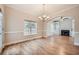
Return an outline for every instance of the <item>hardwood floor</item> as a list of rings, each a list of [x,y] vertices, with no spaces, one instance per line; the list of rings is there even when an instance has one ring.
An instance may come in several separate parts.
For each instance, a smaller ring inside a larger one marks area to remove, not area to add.
[[[8,55],[75,55],[79,54],[79,47],[78,46],[74,46],[73,43],[73,38],[72,37],[60,36],[51,36],[53,37],[49,37],[45,39],[38,39],[30,41],[17,44],[9,46],[5,48],[4,49],[2,54],[6,55],[10,54]]]

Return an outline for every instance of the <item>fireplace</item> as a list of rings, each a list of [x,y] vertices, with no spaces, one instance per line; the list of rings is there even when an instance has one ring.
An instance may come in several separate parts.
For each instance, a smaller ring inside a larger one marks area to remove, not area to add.
[[[61,35],[64,36],[70,36],[70,31],[68,30],[61,30]]]

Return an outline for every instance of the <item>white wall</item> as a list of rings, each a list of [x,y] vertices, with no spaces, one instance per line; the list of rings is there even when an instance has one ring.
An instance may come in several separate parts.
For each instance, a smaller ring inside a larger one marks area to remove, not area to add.
[[[70,19],[65,19],[65,20],[60,22],[60,29],[63,30],[71,30],[72,26],[72,20]]]
[[[70,30],[70,35],[71,37],[74,33],[74,27],[73,29],[74,26],[72,25],[76,23],[73,22],[73,18],[71,17],[64,17],[67,19],[64,19],[64,20],[60,22],[60,32],[61,34],[61,30]]]

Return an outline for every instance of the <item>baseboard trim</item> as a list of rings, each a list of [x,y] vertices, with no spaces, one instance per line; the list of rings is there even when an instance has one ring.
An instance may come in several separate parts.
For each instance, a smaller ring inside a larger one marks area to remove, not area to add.
[[[21,43],[32,40],[41,38],[41,36],[33,38],[31,38],[26,40],[25,38],[25,40],[21,40],[9,43],[4,44],[4,48],[6,46],[17,44]]]
[[[8,32],[3,32],[6,34],[17,33],[24,33],[24,31],[12,31]]]

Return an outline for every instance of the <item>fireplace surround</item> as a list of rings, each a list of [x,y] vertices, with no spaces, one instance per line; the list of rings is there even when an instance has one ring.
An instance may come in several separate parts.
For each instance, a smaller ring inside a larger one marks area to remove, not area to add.
[[[61,30],[61,35],[64,36],[70,36],[70,30]]]

